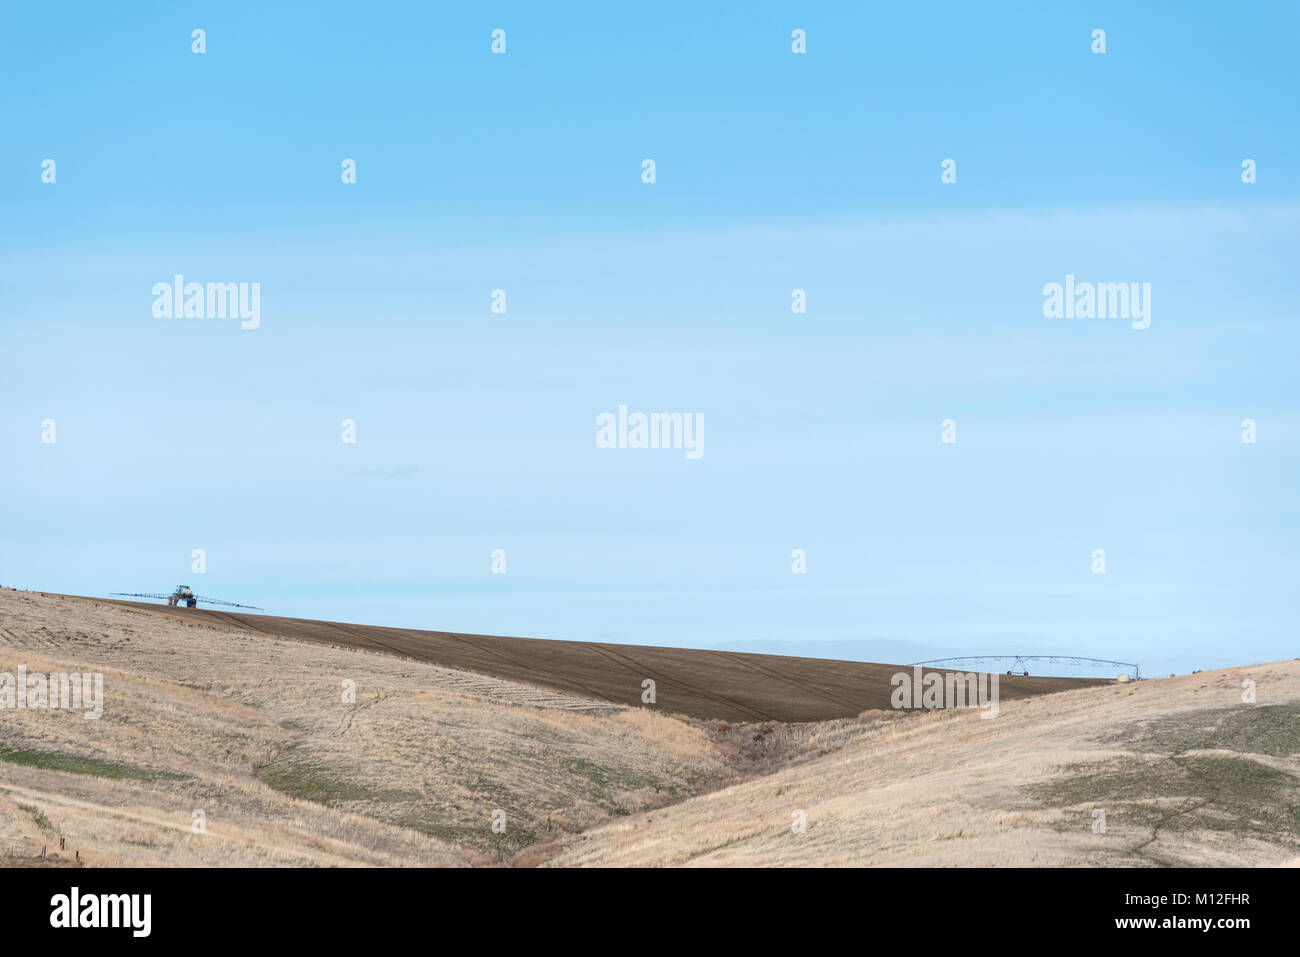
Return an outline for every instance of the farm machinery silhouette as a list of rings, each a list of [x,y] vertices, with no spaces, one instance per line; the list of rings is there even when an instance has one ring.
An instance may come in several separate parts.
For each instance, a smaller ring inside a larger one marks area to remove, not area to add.
[[[1121,667],[1129,670],[1120,674],[1120,680],[1141,680],[1139,664],[1071,655],[1053,655],[1009,654],[1005,655],[987,655],[965,656],[937,659],[914,663],[911,667],[919,666],[943,669],[974,666],[986,670],[1002,670],[987,664],[992,662],[1011,663],[1006,675],[1019,674],[1029,676],[1028,662],[1040,662],[1106,670]]]
[[[199,602],[209,605],[217,605],[261,611],[264,610],[257,607],[195,595],[189,585],[178,585],[171,594],[151,593],[111,593],[110,597],[127,597],[166,600],[169,607],[183,606],[189,608],[195,608]]]

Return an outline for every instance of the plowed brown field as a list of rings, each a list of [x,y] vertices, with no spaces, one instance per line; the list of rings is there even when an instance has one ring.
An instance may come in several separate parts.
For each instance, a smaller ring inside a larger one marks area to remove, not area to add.
[[[853,717],[868,709],[890,709],[891,679],[904,665],[702,650],[438,632],[111,601],[143,612],[234,631],[390,654],[622,704],[641,706],[644,679],[654,680],[658,710],[732,722],[763,721],[804,722]],[[999,690],[1002,701],[1108,683],[1095,679],[1002,675]]]

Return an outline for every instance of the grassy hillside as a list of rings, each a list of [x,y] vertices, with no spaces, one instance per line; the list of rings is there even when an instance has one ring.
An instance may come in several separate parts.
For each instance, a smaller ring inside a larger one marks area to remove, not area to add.
[[[403,657],[391,649],[368,651],[250,631],[203,616],[158,614],[117,604],[0,589],[0,672],[98,671],[104,675],[103,715],[95,721],[69,710],[0,710],[0,856],[6,864],[115,865],[716,865],[1160,865],[1300,863],[1300,661],[1121,685],[1077,686],[1061,693],[1004,699],[995,719],[968,712],[909,713],[879,708],[816,722],[701,720]],[[1254,681],[1256,703],[1242,702],[1244,679]],[[714,668],[745,669],[747,664],[718,657]],[[563,656],[553,650],[552,674],[563,673]]]

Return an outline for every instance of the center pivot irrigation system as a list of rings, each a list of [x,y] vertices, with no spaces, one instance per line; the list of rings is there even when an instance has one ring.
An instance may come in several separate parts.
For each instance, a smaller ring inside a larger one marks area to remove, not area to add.
[[[913,663],[910,667],[927,666],[938,668],[961,667],[973,663],[1013,662],[1009,670],[1026,675],[1030,672],[1025,662],[1031,661],[1087,667],[1111,666],[1129,669],[1134,680],[1141,680],[1140,669],[1138,663],[1131,663],[1077,656],[1057,655],[989,655],[946,658]],[[1001,667],[992,669],[986,666],[982,670],[1001,671]]]
[[[165,599],[170,607],[182,605],[189,608],[195,608],[200,601],[210,605],[219,605],[260,611],[264,609],[227,601],[196,596],[188,585],[178,585],[173,593],[168,594],[154,593],[111,593],[110,597],[126,597],[156,599]]]

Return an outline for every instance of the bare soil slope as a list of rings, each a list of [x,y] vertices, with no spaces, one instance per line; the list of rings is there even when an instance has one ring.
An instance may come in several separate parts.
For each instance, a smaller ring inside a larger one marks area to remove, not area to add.
[[[807,722],[855,716],[865,710],[890,708],[891,678],[905,666],[847,661],[714,651],[447,633],[111,601],[157,616],[218,628],[399,655],[415,660],[548,687],[570,694],[639,707],[645,678],[656,682],[656,707],[667,712],[732,722],[770,721]],[[1108,683],[1096,679],[1002,676],[999,690],[1002,700]]]

